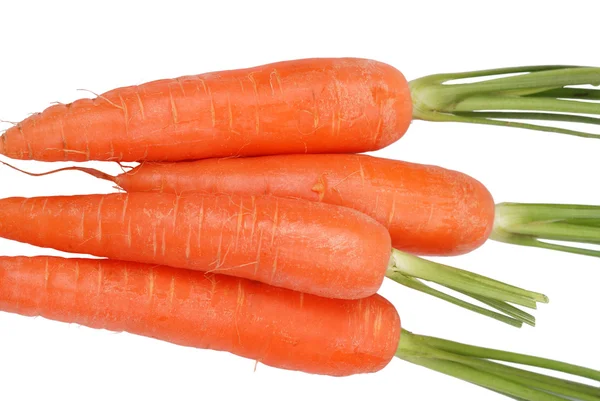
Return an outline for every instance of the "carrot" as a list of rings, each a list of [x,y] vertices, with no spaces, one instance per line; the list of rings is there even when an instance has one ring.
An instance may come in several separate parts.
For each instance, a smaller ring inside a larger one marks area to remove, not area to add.
[[[400,324],[398,315],[392,306],[380,296],[372,296],[357,303],[313,296],[266,285],[254,281],[214,274],[198,274],[189,270],[102,259],[68,259],[52,257],[1,257],[0,262],[0,310],[28,316],[40,316],[59,321],[76,323],[95,328],[128,332],[157,338],[181,345],[227,351],[273,366],[309,372],[339,376],[376,371],[386,366],[393,357],[399,338]],[[301,320],[312,321],[300,327]],[[365,319],[366,311],[373,312]]]
[[[392,249],[390,237],[385,227],[369,217],[352,209],[327,204],[268,196],[210,195],[195,194],[183,195],[148,193],[64,196],[29,198],[9,198],[0,200],[0,237],[69,252],[218,273],[251,279],[277,286],[328,297],[349,299],[362,298],[376,293],[386,276],[402,284],[513,325],[534,324],[533,317],[510,308],[507,302],[534,308],[537,302],[548,302],[547,297],[474,274],[432,262]],[[431,281],[495,303],[502,314],[469,304],[429,287],[419,280]]]
[[[116,89],[92,99],[83,99],[67,105],[55,105],[11,128],[2,137],[0,152],[10,157],[51,161],[70,160],[114,160],[125,161],[148,160],[181,160],[221,156],[313,152],[357,152],[365,148],[380,148],[392,142],[407,129],[411,118],[411,105],[408,85],[402,74],[390,66],[369,60],[353,59],[311,59],[278,63],[242,70],[217,72],[146,83],[142,85]],[[339,141],[340,135],[349,136],[348,128],[357,133],[346,141]]]
[[[475,347],[434,338],[416,335],[402,329],[397,311],[387,300],[376,294],[362,300],[344,300],[324,298],[270,286],[245,279],[113,260],[71,259],[40,257],[0,257],[0,310],[27,316],[41,316],[54,320],[119,332],[123,331],[185,346],[226,351],[275,367],[317,374],[337,376],[376,372],[386,367],[395,356],[523,400],[540,401],[564,400],[563,396],[584,400],[600,400],[599,390],[591,386],[538,374],[492,362],[497,360],[550,369],[600,381],[600,371],[535,357]]]
[[[13,158],[52,161],[114,160],[121,161],[172,161],[218,157],[300,153],[350,153],[377,150],[397,141],[406,131],[412,119],[477,123],[526,128],[590,137],[597,137],[584,132],[524,123],[519,120],[550,120],[597,124],[598,120],[578,114],[600,114],[599,104],[564,100],[584,96],[592,100],[600,98],[598,90],[572,89],[572,85],[592,84],[600,81],[600,69],[558,66],[523,67],[429,76],[408,83],[401,72],[389,65],[372,60],[352,58],[323,58],[286,61],[245,69],[210,73],[156,81],[112,90],[92,99],[81,99],[69,104],[55,105],[18,123],[3,134],[0,141],[0,153]],[[490,78],[484,82],[450,85],[454,80],[484,76]],[[510,73],[524,74],[501,79],[495,76]]]
[[[420,255],[458,255],[473,251],[489,238],[504,242],[595,256],[600,256],[600,251],[552,243],[545,240],[600,243],[600,206],[504,203],[495,205],[491,194],[479,181],[465,174],[435,166],[424,165],[362,155],[327,154],[322,155],[279,155],[248,158],[208,159],[190,162],[168,163],[145,162],[119,176],[112,176],[91,168],[73,166],[38,174],[17,170],[35,176],[51,174],[65,170],[83,171],[96,177],[114,182],[119,188],[129,192],[159,192],[179,194],[198,193],[253,195],[272,195],[280,197],[298,198],[353,208],[372,217],[388,229],[394,248]]]

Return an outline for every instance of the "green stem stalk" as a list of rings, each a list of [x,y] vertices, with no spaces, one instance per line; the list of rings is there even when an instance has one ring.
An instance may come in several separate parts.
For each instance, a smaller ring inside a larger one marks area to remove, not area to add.
[[[387,276],[399,284],[400,284],[435,297],[471,311],[497,320],[515,327],[520,328],[525,321],[518,317],[510,315],[506,315],[495,312],[473,304],[434,289],[428,286],[419,280],[411,277],[406,276],[398,272],[394,272]]]
[[[542,111],[569,113],[594,114],[600,114],[600,103],[594,103],[582,102],[549,98],[539,98],[511,96],[495,96],[489,95],[487,96],[473,96],[457,103],[452,107],[451,111],[457,111],[490,110],[519,110]]]
[[[495,300],[484,297],[478,295],[470,294],[466,292],[454,289],[454,290],[464,294],[471,297],[476,300],[489,306],[523,323],[527,324],[531,326],[535,326],[536,321],[534,316],[519,309],[505,302]]]
[[[558,89],[553,89],[545,91],[539,92],[529,95],[535,97],[546,97],[566,99],[594,100],[600,100],[600,90],[596,89],[572,88],[560,88]]]
[[[600,388],[572,381],[537,373],[495,362],[502,361],[527,366],[539,367],[594,380],[600,380],[600,371],[552,360],[514,353],[467,345],[437,338],[416,335],[404,330],[401,336],[396,356],[409,362],[426,367],[486,388],[514,399],[528,401],[558,401],[563,400],[600,401]]]
[[[545,295],[510,285],[493,279],[460,269],[426,260],[394,249],[392,252],[392,263],[388,270],[396,270],[408,276],[430,281],[450,288],[454,288],[474,294],[521,305],[526,307],[535,308],[537,302],[547,303],[548,299]]]
[[[549,222],[531,223],[518,225],[514,225],[510,228],[512,233],[532,236],[554,240],[565,240],[575,242],[592,243],[597,243],[600,238],[600,227],[585,225],[571,224],[558,221],[556,222]]]
[[[520,245],[549,249],[578,254],[600,257],[600,250],[591,249],[550,243],[544,240],[550,240],[592,244],[600,244],[600,206],[535,204],[501,203],[496,206],[496,214],[493,231],[490,238],[497,241]]]
[[[434,337],[426,336],[417,336],[416,341],[441,350],[469,357],[484,359],[489,359],[547,369],[578,376],[593,380],[600,381],[600,371],[558,361],[522,354],[469,345]]]
[[[553,121],[579,123],[585,124],[600,125],[600,118],[590,117],[575,115],[552,113],[520,112],[493,112],[471,111],[462,112],[458,111],[453,113],[458,116],[476,118],[494,119],[517,120]]]
[[[501,364],[499,369],[498,364],[485,360],[474,359],[464,363],[475,368],[492,373],[497,374],[507,379],[526,385],[531,385],[536,388],[555,393],[562,393],[570,397],[575,397],[582,400],[596,400],[600,393],[600,388],[595,387],[573,381],[556,378],[518,368],[502,365]]]
[[[534,309],[537,307],[537,302],[547,303],[548,299],[545,295],[517,287],[483,276],[460,269],[426,260],[394,249],[391,256],[386,276],[396,282],[405,286],[438,298],[471,311],[497,320],[516,327],[521,327],[523,323],[535,326],[535,317],[509,304],[509,302],[515,304]],[[422,280],[432,282],[463,294],[496,310],[491,310],[456,297],[433,288],[426,284]]]
[[[406,356],[400,358],[404,360],[430,369],[498,392],[519,400],[534,401],[565,401],[565,398],[560,397],[549,394],[543,391],[528,387],[505,379],[499,376],[473,368],[465,364],[457,363],[449,360],[430,358],[422,358]]]
[[[572,87],[579,85],[600,85],[600,68],[592,67],[562,66],[531,66],[468,72],[464,73],[431,75],[410,82],[414,118],[429,121],[447,121],[506,126],[592,138],[600,138],[599,134],[557,127],[523,123],[518,121],[525,119],[567,122],[598,125],[597,119],[579,114],[600,114],[600,90]],[[464,83],[452,83],[460,78],[487,78],[481,82]],[[495,77],[502,74],[519,74],[506,77]]]

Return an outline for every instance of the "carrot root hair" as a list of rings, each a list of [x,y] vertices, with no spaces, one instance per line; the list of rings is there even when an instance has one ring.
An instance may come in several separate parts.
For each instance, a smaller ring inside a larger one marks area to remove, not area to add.
[[[2,123],[9,124],[13,126],[17,126],[19,124],[16,122],[0,119],[0,123]]]
[[[92,94],[98,98],[103,100],[122,111],[123,111],[123,106],[118,105],[111,101],[107,98],[90,90],[86,89],[77,89],[78,91],[82,91],[87,92]]]
[[[117,163],[123,173],[127,173],[134,168],[134,167],[124,164],[120,161],[115,161],[115,163]]]
[[[18,125],[18,123],[1,119],[0,120],[0,124],[8,124],[14,127]],[[9,129],[7,128],[0,130],[0,134],[3,134]]]
[[[24,170],[10,164],[4,161],[0,160],[0,164],[4,165],[12,169],[24,174],[35,177],[39,177],[53,174],[65,171],[80,171],[99,179],[106,180],[111,182],[116,183],[116,177],[96,169],[83,167],[73,166],[61,168],[45,172],[39,173],[35,173]]]

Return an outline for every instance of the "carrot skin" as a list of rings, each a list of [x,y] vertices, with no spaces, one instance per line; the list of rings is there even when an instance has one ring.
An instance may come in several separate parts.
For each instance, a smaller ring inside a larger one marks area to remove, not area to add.
[[[392,66],[371,60],[352,58],[325,58],[287,61],[245,69],[216,72],[150,82],[141,85],[114,89],[93,99],[82,99],[69,104],[58,104],[28,118],[6,131],[0,141],[0,153],[12,158],[48,161],[75,161],[96,160],[139,161],[143,160],[172,161],[218,157],[301,153],[352,153],[380,149],[397,140],[406,132],[412,118],[412,103],[408,83],[402,74]]]
[[[0,200],[0,236],[6,238],[63,251],[226,274],[247,278],[290,289],[336,298],[362,298],[376,293],[384,279],[390,258],[391,242],[388,231],[373,219],[352,209],[306,201],[265,196],[261,197],[226,195],[221,196],[194,194],[182,196],[152,193],[65,196],[30,198],[9,198]]]
[[[348,207],[369,215],[388,228],[395,248],[419,255],[460,255],[474,250],[487,240],[493,227],[495,204],[490,192],[480,182],[465,174],[435,166],[424,165],[362,155],[325,154],[321,155],[280,155],[249,158],[213,159],[179,163],[143,163],[134,169],[115,178],[114,182],[127,192],[160,192],[180,194],[188,193],[258,195],[266,194],[281,197],[298,198]]]
[[[36,257],[0,257],[0,310],[27,316],[42,316],[49,319],[119,332],[123,331],[186,346],[230,352],[274,367],[335,376],[374,372],[384,368],[394,356],[400,336],[400,320],[395,308],[378,294],[361,300],[334,300],[274,287],[244,279],[165,267],[102,259],[72,259],[40,256]]]

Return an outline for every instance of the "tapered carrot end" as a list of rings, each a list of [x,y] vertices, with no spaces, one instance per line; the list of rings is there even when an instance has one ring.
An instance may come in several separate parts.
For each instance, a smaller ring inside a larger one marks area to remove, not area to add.
[[[6,155],[6,147],[7,135],[10,131],[10,130],[14,128],[14,125],[13,128],[9,128],[1,130],[0,131],[1,135],[0,136],[0,154],[2,155]],[[5,123],[5,121],[0,120],[0,122]]]
[[[0,160],[0,164],[8,167],[19,172],[30,176],[37,177],[49,175],[60,172],[65,171],[79,171],[90,175],[99,179],[110,181],[116,183],[116,177],[110,175],[98,170],[92,168],[78,167],[68,167],[62,168],[40,173],[33,173],[16,167],[6,162]],[[0,145],[0,154],[4,154],[2,152],[3,147]]]
[[[31,153],[28,148],[20,127],[17,123],[9,122],[0,120],[1,123],[8,123],[13,125],[6,129],[0,130],[0,154],[8,157],[12,159],[19,159],[24,160],[28,158]]]

